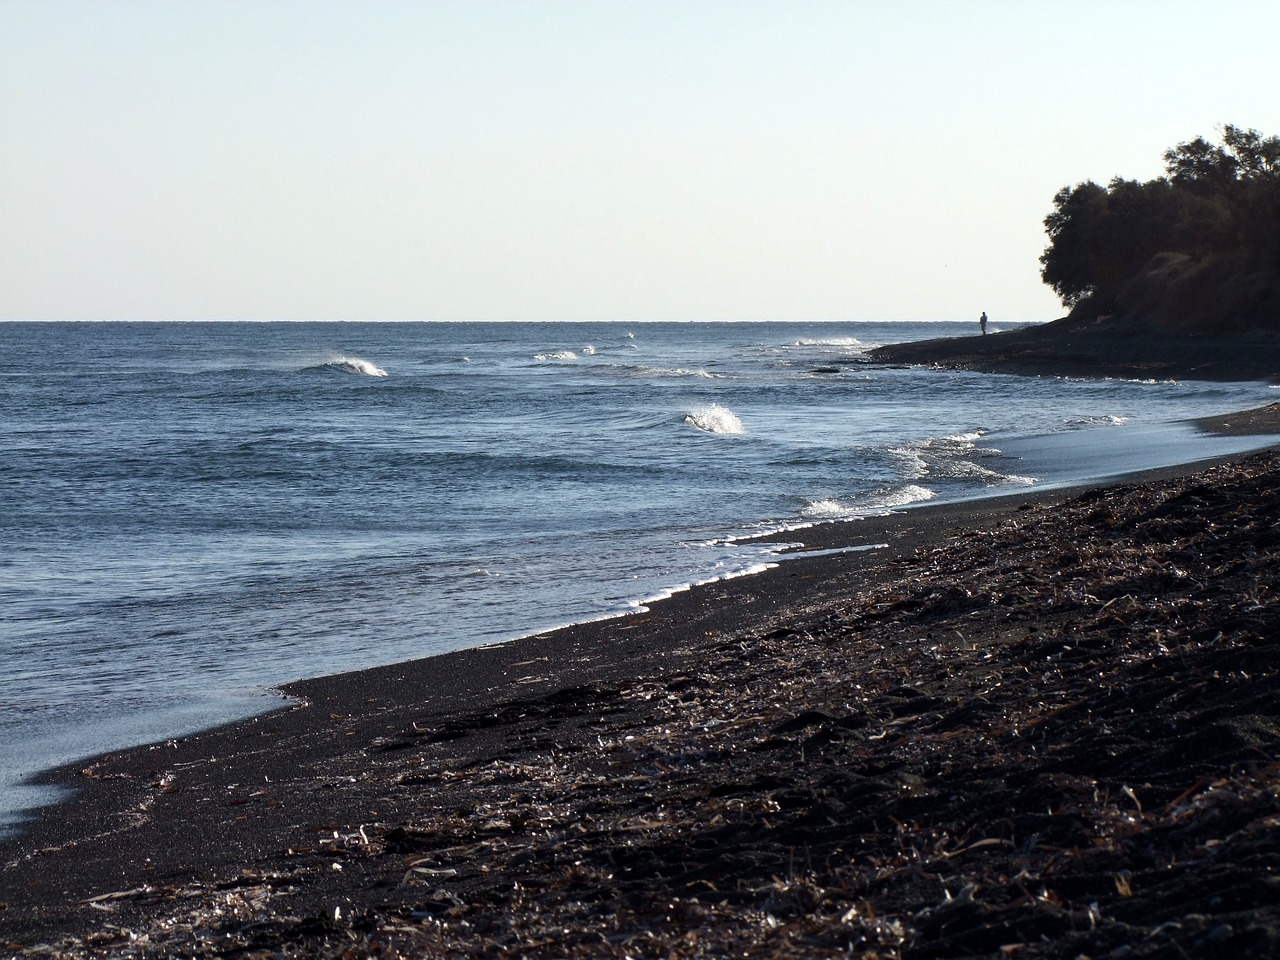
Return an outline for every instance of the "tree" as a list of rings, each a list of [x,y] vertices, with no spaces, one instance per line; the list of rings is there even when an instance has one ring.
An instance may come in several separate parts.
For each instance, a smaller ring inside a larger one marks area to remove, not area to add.
[[[1091,308],[1105,313],[1114,307],[1116,296],[1130,277],[1167,246],[1168,237],[1176,231],[1178,201],[1168,181],[1160,180],[1143,183],[1115,178],[1106,189],[1091,181],[1061,190],[1054,198],[1055,209],[1044,221],[1051,243],[1041,257],[1042,279],[1054,289],[1068,307],[1075,308],[1087,302]]]
[[[1045,217],[1044,223],[1051,242],[1040,258],[1043,280],[1058,294],[1065,306],[1072,307],[1091,298],[1096,291],[1097,275],[1095,262],[1096,244],[1093,235],[1096,224],[1100,222],[1106,201],[1106,190],[1089,180],[1073,188],[1064,187],[1054,197],[1055,210]]]
[[[1236,162],[1239,174],[1246,179],[1265,179],[1280,176],[1280,137],[1273,136],[1265,138],[1255,129],[1244,130],[1229,124],[1223,127],[1223,141]]]
[[[1262,316],[1280,302],[1280,138],[1232,125],[1224,125],[1220,145],[1198,137],[1165,151],[1166,177],[1144,182],[1115,178],[1105,188],[1091,181],[1061,189],[1054,197],[1054,207],[1044,222],[1050,243],[1041,256],[1042,278],[1075,314],[1093,315],[1139,309],[1186,317],[1189,302],[1208,324],[1221,322],[1228,312],[1237,318]],[[1224,315],[1215,319],[1209,315],[1215,310]]]
[[[1222,190],[1237,177],[1238,161],[1225,149],[1210,143],[1201,136],[1165,152],[1164,159],[1168,176],[1178,186]]]

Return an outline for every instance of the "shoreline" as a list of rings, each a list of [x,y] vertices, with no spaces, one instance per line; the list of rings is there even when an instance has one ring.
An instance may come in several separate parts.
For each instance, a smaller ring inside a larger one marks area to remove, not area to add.
[[[165,739],[185,740],[217,728],[241,723],[291,706],[281,688],[306,681],[307,677],[262,687],[255,714],[245,711],[236,716],[216,720],[205,726],[188,726],[172,731],[156,730],[149,739],[104,744],[70,759],[60,758],[9,782],[18,802],[8,804],[0,838],[20,834],[41,808],[57,805],[65,785],[54,776],[59,769],[77,770],[98,754],[115,754]],[[1024,493],[1091,485],[1164,468],[1164,454],[1158,451],[1155,457],[1134,456],[1133,437],[1119,443],[1120,432],[1110,428],[1049,435],[1044,438],[1049,444],[1078,452],[1082,438],[1097,436],[1101,443],[1092,445],[1093,460],[1117,458],[1130,466],[1120,474],[1113,474],[1097,463],[1087,465],[1087,475],[1063,476],[1053,468],[1036,483],[1027,487],[1007,486],[1000,492],[973,494],[974,501],[995,501]],[[869,516],[820,520],[783,526],[769,533],[754,533],[733,538],[744,543],[774,543],[808,541],[808,550],[792,550],[760,559],[761,566],[794,561],[800,553],[844,548],[846,524],[865,525]],[[1180,432],[1170,442],[1160,436],[1158,446],[1174,449],[1182,462],[1171,465],[1174,471],[1183,471],[1187,464],[1248,452],[1244,446],[1188,439]],[[1224,437],[1251,435],[1272,431],[1280,437],[1280,406],[1235,414],[1243,429],[1211,430]],[[719,581],[693,578],[649,597],[636,593],[637,605],[651,606],[659,597],[677,595]],[[894,512],[949,509],[959,500],[927,500],[892,508]],[[550,633],[595,621],[571,621],[567,619],[536,632]],[[635,616],[633,612],[616,612],[597,617],[601,621]],[[505,644],[524,638],[515,635],[495,642]],[[759,571],[743,571],[729,576],[757,576]],[[1044,449],[1036,449],[1031,455],[1043,461]],[[1085,462],[1073,452],[1070,458],[1074,465]],[[339,673],[359,672],[366,668],[356,667]],[[1206,419],[1200,427],[1213,426]]]
[[[1269,334],[1202,335],[1177,333],[1110,318],[1083,320],[1064,318],[1043,324],[989,334],[948,337],[881,346],[868,351],[868,361],[878,364],[928,365],[951,369],[1032,376],[1141,379],[1175,379],[1217,381],[1280,381],[1280,338]]]
[[[457,835],[487,842],[472,822],[481,817],[507,845],[521,846],[553,824],[533,828],[536,810],[508,816],[512,794],[536,794],[563,807],[582,791],[586,780],[539,782],[593,748],[614,773],[590,795],[634,811],[637,838],[661,832],[696,806],[747,797],[716,816],[785,821],[790,810],[815,819],[805,835],[808,848],[831,841],[814,802],[782,799],[803,772],[745,777],[777,748],[790,752],[799,733],[814,755],[885,745],[907,755],[921,748],[914,719],[943,707],[912,714],[893,697],[947,698],[913,688],[909,651],[895,651],[850,631],[878,605],[905,605],[905,629],[945,635],[948,616],[970,633],[973,598],[1044,567],[1043,555],[1022,564],[1009,551],[1042,549],[1026,538],[999,553],[1010,572],[955,581],[932,621],[910,606],[912,593],[937,594],[940,557],[1023,526],[1053,524],[1063,511],[1092,515],[1081,503],[1164,496],[1171,502],[1205,487],[1197,475],[1280,476],[1280,455],[1270,453],[1156,470],[1108,484],[1020,492],[996,498],[917,506],[893,515],[818,525],[779,538],[805,541],[807,551],[885,543],[872,550],[793,558],[762,574],[706,584],[657,603],[648,612],[406,663],[288,684],[284,690],[304,703],[175,741],[118,751],[40,779],[82,787],[0,842],[0,941],[30,946],[63,938],[68,952],[121,949],[126,941],[103,925],[159,936],[158,918],[209,914],[213,901],[237,902],[219,921],[228,937],[244,936],[245,924],[268,924],[282,942],[299,937],[309,952],[398,923],[427,937],[405,904],[416,901],[446,934],[450,917],[474,926],[495,908],[519,917],[517,906],[486,887],[489,878],[423,856],[440,845],[422,823],[444,815]],[[860,666],[899,657],[900,678],[857,709],[887,725],[877,739],[818,696],[809,708],[769,722],[754,741],[746,718],[788,685],[810,686],[832,668],[822,657],[848,643],[839,661]],[[658,755],[651,724],[655,711],[670,725],[695,712],[711,725],[680,732],[700,745]],[[822,916],[793,878],[769,894],[782,920]],[[1273,431],[1280,420],[1280,405],[1200,423],[1204,429]],[[663,801],[661,770],[676,771],[693,762],[704,782],[680,803]],[[632,877],[627,903],[668,894],[670,865],[652,878]],[[713,877],[693,900],[732,928],[733,903],[708,895],[724,881]],[[889,950],[898,928],[857,917],[843,924]],[[885,806],[904,789],[875,772],[866,807]],[[477,862],[493,873],[527,877],[493,848]],[[615,887],[627,870],[618,868],[613,879],[579,877],[580,893]],[[746,841],[736,870],[755,877],[751,861],[767,844]],[[918,906],[897,922],[903,931],[927,928]],[[971,654],[976,640],[939,640],[955,656]],[[643,730],[649,754],[626,746],[626,730]],[[1029,600],[1018,620],[1059,614]],[[750,662],[774,680],[774,690],[758,690]],[[990,729],[974,723],[957,728],[956,743]],[[1004,626],[972,627],[997,646]],[[505,788],[476,797],[485,777]],[[608,835],[613,847],[632,836],[629,829]],[[363,931],[351,918],[378,916]]]
[[[659,595],[639,602],[638,611],[613,613],[581,621],[572,621],[508,639],[392,663],[302,678],[263,688],[263,692],[279,696],[279,703],[256,713],[156,740],[110,748],[41,770],[24,781],[25,786],[52,791],[51,799],[24,809],[0,833],[0,851],[6,840],[17,840],[45,810],[57,809],[66,799],[57,795],[76,788],[81,769],[96,758],[153,749],[156,743],[190,740],[232,729],[308,703],[303,690],[310,685],[367,674],[394,672],[407,665],[438,661],[580,630],[590,630],[616,621],[654,615],[651,608],[737,580],[770,575],[779,565],[812,559],[824,552],[878,552],[885,544],[852,534],[897,525],[896,518],[941,512],[956,519],[973,518],[980,522],[1019,506],[1023,501],[1070,494],[1093,487],[1182,476],[1206,464],[1233,460],[1262,448],[1252,447],[1198,455],[1172,464],[1130,468],[1119,473],[1063,480],[1049,479],[1026,488],[943,501],[919,501],[868,515],[817,521],[735,539],[745,543],[799,544],[761,561],[764,568],[713,579],[682,584]],[[1201,432],[1222,437],[1280,436],[1280,401],[1268,406],[1181,422]]]

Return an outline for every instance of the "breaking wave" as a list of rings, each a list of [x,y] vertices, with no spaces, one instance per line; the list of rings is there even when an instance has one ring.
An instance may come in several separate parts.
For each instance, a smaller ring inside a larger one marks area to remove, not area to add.
[[[603,372],[614,376],[637,377],[660,379],[676,378],[717,379],[727,379],[725,374],[713,373],[703,369],[696,369],[677,367],[669,368],[627,364],[606,364],[598,368]]]
[[[881,509],[890,509],[933,499],[937,494],[930,488],[914,484],[908,484],[902,487],[882,493],[872,498],[873,502],[870,506]]]
[[[387,372],[369,361],[360,358],[343,356],[338,356],[312,367],[304,368],[310,370],[325,370],[341,372],[371,377],[384,378],[388,376]]]
[[[907,484],[901,487],[888,488],[845,502],[831,498],[810,501],[800,512],[803,517],[812,521],[824,521],[856,518],[886,511],[933,499],[937,495],[932,489],[916,484]]]
[[[706,432],[716,434],[745,434],[745,428],[739,417],[727,408],[714,403],[695,408],[684,415],[684,422]]]
[[[1006,460],[998,449],[978,447],[977,442],[984,435],[983,431],[931,438],[910,445],[890,449],[888,453],[900,460],[905,476],[910,479],[960,479],[979,480],[989,485],[1004,484],[1031,485],[1037,482],[1035,478],[1005,472],[992,466],[985,465],[982,461],[1002,465],[1001,460]]]
[[[1065,421],[1069,427],[1078,428],[1084,428],[1100,426],[1116,426],[1123,425],[1129,421],[1129,417],[1117,415],[1101,415],[1070,418]]]
[[[852,348],[863,347],[863,342],[854,337],[835,337],[837,338],[813,339],[802,339],[794,341],[794,346],[801,347],[839,347]]]
[[[541,362],[556,361],[568,361],[577,359],[577,354],[571,350],[562,350],[558,351],[541,353],[534,355],[534,360]]]
[[[833,499],[823,499],[810,502],[802,511],[803,516],[816,519],[838,518],[849,515],[849,507]]]
[[[725,379],[724,375],[712,373],[702,369],[668,368],[640,367],[636,371],[643,375],[653,377],[674,377],[678,378],[687,377],[705,379]]]

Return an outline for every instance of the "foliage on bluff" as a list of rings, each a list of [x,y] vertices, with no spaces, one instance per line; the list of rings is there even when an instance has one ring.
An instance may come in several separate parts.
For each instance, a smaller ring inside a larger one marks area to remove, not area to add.
[[[1105,187],[1091,181],[1061,189],[1054,198],[1054,210],[1044,220],[1050,242],[1040,259],[1043,279],[1059,295],[1074,319],[1115,315],[1169,329],[1202,331],[1253,330],[1280,332],[1280,138],[1226,124],[1219,145],[1200,137],[1165,152],[1166,176],[1145,182],[1115,178]]]

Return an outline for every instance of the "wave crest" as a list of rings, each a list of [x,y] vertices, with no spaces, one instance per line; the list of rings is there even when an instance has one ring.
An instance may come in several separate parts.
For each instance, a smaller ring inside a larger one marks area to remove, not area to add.
[[[934,479],[981,480],[989,486],[1002,484],[1031,485],[1037,482],[1035,478],[1007,472],[999,468],[1008,465],[1009,461],[995,447],[979,448],[978,443],[985,435],[985,430],[948,436],[929,438],[903,447],[891,448],[886,452],[900,459],[906,479]],[[988,466],[981,461],[992,464]]]
[[[834,499],[822,499],[809,502],[802,510],[802,515],[806,517],[828,519],[848,516],[851,512],[849,508]]]
[[[659,368],[643,367],[638,371],[645,375],[656,377],[673,377],[680,378],[684,377],[706,379],[724,379],[726,375],[713,373],[702,369],[670,368]]]
[[[568,350],[558,351],[535,354],[534,360],[541,362],[554,361],[560,361],[577,360],[577,355],[574,351]]]
[[[862,347],[863,343],[854,336],[817,339],[807,338],[796,340],[793,346],[802,347],[810,347],[814,346],[827,347]]]
[[[611,364],[606,369],[616,375],[657,378],[686,378],[709,379],[726,379],[725,375],[710,372],[702,369],[672,368],[655,367],[639,365]]]
[[[933,489],[917,484],[909,483],[899,487],[885,488],[870,494],[857,497],[848,503],[829,498],[810,501],[801,511],[802,516],[813,521],[823,521],[860,518],[873,514],[879,514],[916,503],[932,499],[937,495]]]
[[[387,372],[369,361],[356,357],[336,356],[316,366],[305,368],[309,370],[322,370],[342,372],[371,377],[384,378],[388,376]]]
[[[713,403],[708,405],[695,408],[684,415],[684,422],[708,433],[721,434],[744,434],[746,430],[740,418],[729,409],[718,404]]]
[[[1071,428],[1085,428],[1101,426],[1116,426],[1123,425],[1129,421],[1130,417],[1118,415],[1100,415],[1069,418],[1064,422]]]

